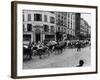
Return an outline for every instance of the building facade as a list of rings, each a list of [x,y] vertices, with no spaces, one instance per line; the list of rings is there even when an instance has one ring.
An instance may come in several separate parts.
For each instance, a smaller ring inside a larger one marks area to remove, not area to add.
[[[86,21],[84,19],[80,18],[80,13],[64,12],[58,12],[42,11],[27,10],[23,10],[23,40],[25,44],[29,43],[31,40],[31,42],[35,42],[38,43],[39,41],[42,42],[45,40],[62,40],[66,38],[68,40],[75,39],[75,38],[79,39],[83,36],[85,36],[86,38],[86,36],[90,37],[90,33],[91,33],[90,27]]]
[[[62,32],[66,32],[66,13],[64,12],[56,12],[56,30]]]
[[[30,42],[29,41],[38,43],[40,41],[41,42],[48,39],[50,40],[51,39],[55,40],[56,38],[55,39],[56,25],[56,18],[55,20],[56,17],[54,13],[48,12],[44,11],[46,12],[42,11],[37,11],[27,10],[23,10],[23,39],[24,43]]]
[[[67,24],[66,22],[67,30],[66,28],[67,32],[67,35],[68,39],[73,39],[75,36],[75,25],[76,27],[75,23],[76,25],[75,21],[77,21],[75,19],[76,13],[72,13],[68,12],[66,15],[66,20]]]
[[[56,16],[56,31],[60,34],[62,34],[62,38],[66,37],[68,39],[72,39],[73,35],[75,38],[75,25],[76,27],[75,22],[75,18],[76,14],[75,13],[67,12],[55,12]]]
[[[66,32],[67,27],[66,26],[66,13],[64,12],[55,12],[56,18],[56,34],[57,32],[56,36],[57,40],[61,40],[65,37],[63,36],[66,36],[67,33]]]
[[[83,39],[90,38],[90,37],[91,31],[90,33],[91,29],[91,28],[87,22],[82,18],[80,20],[80,38]]]
[[[77,39],[80,39],[80,18],[81,14],[80,13],[76,13],[75,18],[75,35]]]

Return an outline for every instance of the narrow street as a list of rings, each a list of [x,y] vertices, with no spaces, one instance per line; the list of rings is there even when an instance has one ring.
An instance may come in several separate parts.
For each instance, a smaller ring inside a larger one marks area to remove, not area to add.
[[[50,68],[65,67],[75,67],[79,64],[79,60],[82,59],[84,61],[84,65],[82,66],[89,66],[91,62],[90,63],[91,59],[90,60],[91,56],[91,53],[90,55],[91,48],[89,47],[85,47],[87,48],[82,48],[81,51],[77,52],[77,50],[75,49],[66,49],[65,52],[64,50],[62,54],[57,55],[51,54],[50,56],[46,56],[42,58],[44,59],[39,59],[38,55],[37,57],[33,57],[33,59],[28,61],[24,61],[23,65],[23,69],[33,69],[46,68]]]

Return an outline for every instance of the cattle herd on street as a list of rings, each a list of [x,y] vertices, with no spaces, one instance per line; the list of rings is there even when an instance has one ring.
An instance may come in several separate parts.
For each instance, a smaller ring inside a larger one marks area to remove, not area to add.
[[[29,44],[23,44],[23,60],[27,60],[25,59],[30,60],[36,56],[38,56],[40,60],[41,58],[42,60],[43,56],[49,56],[53,54],[56,55],[64,53],[62,52],[66,50],[64,49],[75,49],[75,47],[77,51],[81,51],[81,48],[83,48],[87,46],[90,46],[91,44],[89,40],[67,40],[59,41],[55,41],[51,40],[53,41],[43,42],[34,43],[30,41]]]

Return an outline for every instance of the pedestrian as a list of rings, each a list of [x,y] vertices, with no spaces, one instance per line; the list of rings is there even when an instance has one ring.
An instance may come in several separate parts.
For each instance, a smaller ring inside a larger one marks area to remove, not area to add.
[[[32,59],[32,44],[30,40],[28,47],[28,51],[30,59]]]

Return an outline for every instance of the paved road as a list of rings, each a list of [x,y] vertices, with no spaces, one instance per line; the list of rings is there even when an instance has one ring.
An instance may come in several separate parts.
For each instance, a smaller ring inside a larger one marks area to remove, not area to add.
[[[44,68],[49,68],[64,67],[76,67],[74,66],[78,65],[80,59],[84,60],[84,66],[89,66],[90,64],[90,60],[91,62],[90,58],[91,54],[90,55],[91,51],[90,53],[91,49],[90,47],[87,47],[80,50],[82,51],[79,52],[76,51],[76,49],[66,49],[62,54],[56,55],[52,54],[52,55],[48,57],[44,57],[43,59],[39,59],[39,57],[34,57],[32,60],[24,62],[23,64],[23,68],[25,69],[29,69]]]

